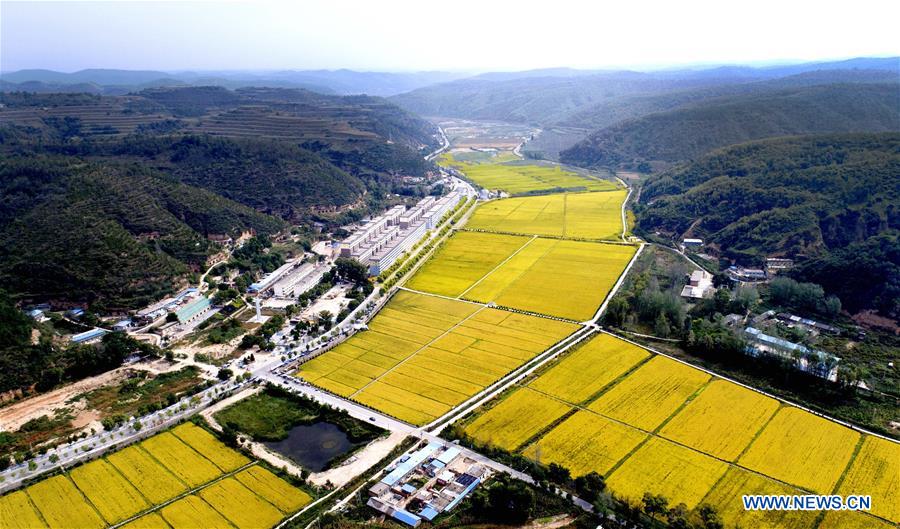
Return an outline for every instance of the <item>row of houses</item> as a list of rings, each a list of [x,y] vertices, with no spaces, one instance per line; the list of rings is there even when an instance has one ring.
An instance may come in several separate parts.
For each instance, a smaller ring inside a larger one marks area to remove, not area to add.
[[[838,365],[841,359],[835,355],[822,351],[810,349],[804,345],[788,341],[778,337],[769,335],[754,327],[746,327],[743,332],[747,342],[746,353],[753,357],[766,356],[772,356],[782,358],[791,362],[796,369],[833,382],[837,382],[838,370]]]
[[[466,197],[462,190],[454,190],[445,196],[438,198],[432,196],[426,197],[409,209],[402,205],[395,206],[382,215],[366,221],[349,237],[341,243],[340,256],[353,258],[368,266],[370,275],[377,275],[389,267],[405,252],[411,248],[424,237],[427,231],[436,227],[445,214]]]

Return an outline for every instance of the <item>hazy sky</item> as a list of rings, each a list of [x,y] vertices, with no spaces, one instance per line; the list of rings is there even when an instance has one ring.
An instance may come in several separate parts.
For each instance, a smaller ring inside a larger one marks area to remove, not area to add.
[[[584,68],[755,62],[900,55],[896,24],[900,17],[900,3],[896,0],[811,1],[801,0],[662,0],[585,0],[499,1],[488,0],[408,1],[377,0],[185,2],[13,2],[0,0],[0,69],[46,68],[67,71],[89,68],[188,70],[351,68],[361,70],[514,70],[560,66]]]

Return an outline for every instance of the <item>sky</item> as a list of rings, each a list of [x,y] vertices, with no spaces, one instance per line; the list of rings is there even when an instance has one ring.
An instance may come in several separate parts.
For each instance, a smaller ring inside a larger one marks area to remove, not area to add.
[[[646,68],[734,63],[750,64],[900,55],[895,23],[900,19],[900,2],[893,0],[814,1],[802,0],[688,0],[676,1],[524,0],[512,1],[472,0],[428,1],[392,0],[132,2],[16,2],[0,0],[0,71],[41,68],[70,72],[87,68],[147,69],[168,71],[203,70],[351,69],[373,71],[512,71],[547,67],[598,68]]]

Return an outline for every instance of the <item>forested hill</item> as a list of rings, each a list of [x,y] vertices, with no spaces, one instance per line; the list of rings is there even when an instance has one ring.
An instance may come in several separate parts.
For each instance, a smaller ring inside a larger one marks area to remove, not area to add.
[[[760,94],[746,94],[716,98],[622,122],[597,131],[581,142],[561,153],[561,161],[587,167],[621,167],[646,169],[647,162],[673,162],[692,159],[716,148],[763,138],[815,133],[868,132],[900,130],[900,83],[880,83],[876,84],[835,84],[784,89]]]
[[[873,307],[896,318],[900,311],[900,133],[826,135],[771,139],[729,147],[649,178],[642,190],[637,210],[637,229],[646,235],[658,233],[679,239],[687,235],[707,240],[709,251],[747,264],[758,264],[767,256],[794,256],[799,262],[798,276],[818,283],[839,296],[850,311]]]
[[[250,228],[260,233],[273,233],[284,228],[282,221],[205,190],[179,183],[159,173],[134,164],[87,163],[74,157],[48,156],[23,156],[4,159],[0,166],[0,253],[0,284],[20,298],[37,301],[87,302],[110,309],[134,308],[174,289],[177,279],[191,270],[203,267],[207,257],[214,249],[207,237],[211,235],[237,235]]]

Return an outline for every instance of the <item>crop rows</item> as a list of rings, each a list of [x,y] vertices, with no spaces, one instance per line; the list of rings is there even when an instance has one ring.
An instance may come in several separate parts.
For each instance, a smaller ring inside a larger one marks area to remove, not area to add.
[[[557,463],[569,468],[574,477],[596,471],[605,477],[612,493],[638,504],[645,491],[666,496],[671,506],[683,502],[690,510],[706,503],[715,507],[727,526],[812,528],[818,520],[817,513],[744,511],[743,494],[859,494],[872,496],[872,514],[828,513],[820,527],[885,527],[900,520],[896,499],[900,493],[900,445],[854,431],[725,380],[711,378],[709,374],[661,356],[654,356],[608,335],[599,335],[487,410],[472,418],[465,427],[465,433],[477,442],[519,452],[544,464]],[[544,416],[536,410],[546,407]]]
[[[515,163],[494,163],[490,162],[472,163],[451,160],[449,153],[442,158],[444,163],[462,171],[470,179],[485,189],[504,191],[511,194],[553,190],[582,190],[599,191],[616,189],[616,185],[611,182],[582,175],[555,165],[551,166],[543,165]]]
[[[120,523],[157,505],[163,504],[194,488],[200,487],[250,463],[247,458],[222,444],[206,431],[188,423],[107,456],[75,468],[67,475],[57,475],[0,498],[0,520],[3,527],[66,529],[71,528],[100,528]],[[204,487],[197,492],[129,522],[125,528],[152,528],[235,527],[239,529],[274,526],[278,521],[311,501],[310,497],[261,467],[251,466],[231,476]]]
[[[457,297],[524,311],[580,321],[591,319],[636,250],[634,246],[550,239],[531,239],[526,237],[470,232],[462,232],[454,235],[409,282],[409,288],[450,297]]]
[[[325,389],[360,402],[415,424],[424,424],[440,416],[577,329],[573,324],[487,308],[478,305],[409,292],[400,291],[369,324],[369,330],[359,333],[336,348],[302,365],[298,375]]]
[[[517,197],[487,202],[478,208],[467,223],[467,228],[476,230],[579,239],[604,240],[617,240],[622,232],[621,206],[627,195],[627,191],[619,189],[601,192],[556,194],[526,197]]]

